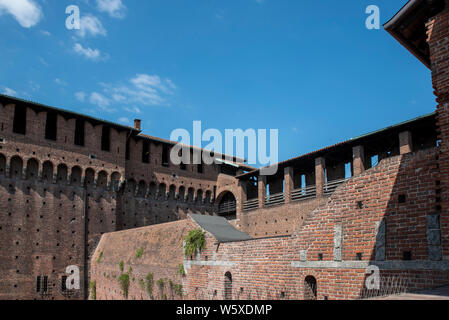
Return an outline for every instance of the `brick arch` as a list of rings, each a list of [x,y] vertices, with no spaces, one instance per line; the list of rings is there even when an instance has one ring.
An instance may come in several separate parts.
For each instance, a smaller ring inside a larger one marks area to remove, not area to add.
[[[178,197],[180,201],[185,201],[186,195],[186,190],[185,186],[181,185],[180,184],[178,191]]]
[[[304,282],[304,300],[317,300],[317,295],[318,289],[317,284],[318,284],[317,280],[314,276],[310,275],[309,275],[305,277]]]
[[[158,190],[157,183],[155,181],[151,181],[149,184],[149,188],[148,193],[149,191],[149,197],[153,199],[156,197],[157,191]]]
[[[42,178],[44,181],[53,182],[54,166],[54,165],[50,160],[49,162],[48,160],[44,162],[42,166]]]
[[[57,183],[62,184],[66,184],[68,180],[68,168],[66,164],[62,163],[60,163],[57,167]]]
[[[20,178],[22,177],[23,167],[23,161],[21,157],[16,155],[16,156],[11,157],[10,162],[10,177],[13,178]]]
[[[204,195],[204,193],[202,189],[197,189],[195,193],[195,197],[194,202],[200,204],[202,202]]]
[[[230,189],[222,189],[218,195],[215,200],[216,203],[219,204],[225,195],[229,193],[233,195],[237,202],[237,198],[233,191]]]
[[[130,195],[134,195],[136,189],[137,183],[135,180],[136,179],[131,178],[126,181],[126,192],[132,194]]]
[[[140,180],[138,186],[137,193],[137,197],[144,198],[146,196],[147,190],[147,185],[145,181],[144,180]]]
[[[71,168],[70,179],[70,184],[73,185],[80,185],[82,180],[82,172],[83,172],[82,168],[78,166],[75,166]]]
[[[0,153],[0,175],[5,175],[6,173],[6,162],[7,164],[6,156]]]
[[[105,189],[107,188],[108,180],[109,173],[104,170],[103,170],[98,173],[97,183],[97,187]]]
[[[177,186],[173,184],[171,184],[169,188],[169,199],[174,199],[174,200],[176,199],[177,191]]]
[[[120,186],[121,178],[121,174],[118,172],[113,172],[110,177],[110,184],[112,188],[113,191],[118,191],[118,190]]]
[[[88,168],[85,170],[84,181],[85,186],[94,186],[95,182],[95,170],[91,168]]]
[[[26,170],[26,179],[29,180],[34,180],[38,178],[39,172],[39,160],[38,160],[35,158],[31,158],[27,161]]]

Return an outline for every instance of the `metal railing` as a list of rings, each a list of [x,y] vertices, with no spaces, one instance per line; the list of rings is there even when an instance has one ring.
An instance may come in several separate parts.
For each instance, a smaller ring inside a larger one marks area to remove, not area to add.
[[[267,206],[267,207],[281,204],[285,203],[285,197],[284,193],[277,193],[279,194],[270,195],[265,198],[265,206]]]
[[[304,188],[297,189],[292,192],[292,201],[299,201],[317,197],[316,196],[316,186],[314,185],[312,186],[308,186]]]
[[[232,201],[228,201],[230,202],[225,202],[220,204],[218,207],[218,214],[225,214],[229,213],[236,212],[236,202]]]
[[[331,181],[324,185],[324,194],[327,195],[334,193],[337,188],[348,180],[347,178],[343,179]]]
[[[257,210],[259,206],[258,199],[257,197],[256,199],[252,199],[244,202],[243,205],[243,210],[246,211],[250,211]]]

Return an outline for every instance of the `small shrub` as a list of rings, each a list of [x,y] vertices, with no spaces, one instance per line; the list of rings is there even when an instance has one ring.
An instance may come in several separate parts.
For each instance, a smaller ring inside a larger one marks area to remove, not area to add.
[[[183,295],[183,288],[182,284],[175,284],[173,289],[176,294],[180,297],[184,296]]]
[[[179,264],[178,269],[178,274],[182,276],[183,277],[187,276],[186,275],[185,271],[184,266],[183,264]]]
[[[103,251],[101,251],[97,260],[97,263],[100,263],[103,256]]]
[[[145,288],[145,283],[143,279],[139,279],[138,281],[139,285],[143,291]]]
[[[96,281],[94,280],[89,283],[90,293],[90,299],[92,300],[96,300]]]
[[[143,253],[143,248],[139,248],[136,253],[136,257],[137,259],[142,257]]]
[[[124,268],[124,262],[122,261],[120,261],[119,266],[120,271],[123,272]]]
[[[164,279],[159,279],[157,282],[158,287],[162,289],[164,288],[165,284]]]
[[[154,277],[152,273],[148,273],[148,275],[146,277],[146,288],[147,292],[152,300],[154,299],[153,293],[154,281]]]
[[[128,273],[131,274],[133,270],[131,266],[130,266],[128,270]]]
[[[122,274],[119,278],[118,280],[120,285],[120,287],[123,293],[124,298],[127,299],[128,297],[129,284],[130,284],[129,274]]]
[[[200,229],[190,230],[185,240],[185,244],[184,251],[185,256],[192,256],[198,251],[200,251],[204,249],[206,245],[205,233],[201,230]]]

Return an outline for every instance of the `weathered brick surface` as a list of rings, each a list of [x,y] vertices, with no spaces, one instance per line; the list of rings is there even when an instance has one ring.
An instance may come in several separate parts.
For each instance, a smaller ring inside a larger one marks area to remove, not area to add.
[[[183,241],[189,230],[193,229],[196,225],[188,219],[182,221],[169,223],[107,234],[103,236],[92,258],[91,265],[91,280],[96,282],[96,292],[98,300],[123,300],[124,296],[118,281],[121,274],[128,272],[131,266],[129,291],[128,300],[149,300],[150,296],[146,288],[141,285],[146,282],[147,275],[151,273],[154,279],[153,298],[158,300],[163,299],[164,293],[167,299],[179,299],[183,298],[170,290],[169,280],[178,285],[183,283],[183,277],[178,273],[179,265],[183,264]],[[164,279],[164,290],[161,291],[157,284],[158,279]],[[120,270],[119,265],[122,260],[124,264],[124,271]],[[136,255],[139,249],[143,249],[141,258]],[[100,254],[102,255],[99,261]]]
[[[102,234],[127,229],[185,219],[188,213],[216,214],[215,193],[218,178],[230,180],[231,176],[221,174],[219,165],[203,166],[203,172],[199,173],[196,166],[188,165],[185,171],[169,162],[168,167],[162,166],[162,142],[150,139],[150,163],[142,163],[142,139],[147,139],[140,136],[130,136],[130,131],[125,128],[116,129],[113,125],[110,130],[110,151],[101,151],[102,122],[85,119],[85,147],[74,145],[75,119],[80,117],[66,113],[57,116],[57,141],[45,139],[46,110],[17,100],[17,105],[26,106],[26,134],[13,133],[13,122],[16,105],[2,100],[0,106],[0,235],[0,255],[4,263],[0,264],[0,299],[83,299],[89,278],[83,269],[89,269],[90,258]],[[76,265],[81,269],[82,290],[76,293],[62,292],[62,278],[68,265]],[[44,295],[36,292],[36,281],[38,276],[48,276],[48,290]],[[126,140],[130,138],[130,160],[126,159]]]
[[[231,272],[233,279],[233,298],[270,299],[304,299],[304,281],[307,276],[314,276],[318,281],[318,299],[359,299],[365,280],[366,269],[293,268],[292,262],[301,261],[300,252],[306,250],[308,262],[318,262],[320,253],[324,262],[334,262],[334,237],[336,224],[342,227],[342,261],[355,261],[358,253],[362,253],[362,261],[369,262],[375,260],[376,236],[376,225],[384,221],[386,225],[386,261],[402,261],[404,251],[411,251],[413,261],[428,261],[428,250],[426,232],[426,217],[434,213],[436,190],[435,183],[438,178],[436,150],[427,150],[382,160],[379,165],[350,180],[333,194],[326,203],[314,210],[295,234],[290,237],[272,238],[241,242],[221,244],[215,254],[216,247],[210,244],[202,256],[213,257],[217,261],[233,262],[235,266],[194,266],[187,272],[186,289],[191,299],[224,299],[224,278],[226,272]],[[449,276],[447,272],[424,269],[415,271],[407,269],[389,270],[381,270],[382,278],[396,275],[406,281],[408,290],[431,287],[449,283]],[[400,204],[398,198],[405,194],[405,202]]]
[[[439,130],[440,147],[439,148],[440,156],[439,166],[441,176],[439,188],[441,193],[439,199],[441,200],[439,204],[442,216],[441,220],[443,237],[442,240],[444,244],[444,256],[449,259],[449,4],[446,0],[446,7],[444,11],[436,16],[428,22],[427,26],[428,32],[428,41],[430,49],[430,54],[432,74],[432,82],[438,104],[437,109],[437,118]]]

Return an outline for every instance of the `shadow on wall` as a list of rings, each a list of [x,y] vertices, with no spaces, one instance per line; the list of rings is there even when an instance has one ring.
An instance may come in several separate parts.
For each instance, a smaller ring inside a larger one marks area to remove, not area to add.
[[[438,156],[432,149],[428,151],[404,155],[401,160],[400,164],[383,217],[375,223],[375,242],[370,254],[370,267],[364,279],[363,287],[360,291],[359,298],[364,299],[416,291],[422,289],[433,288],[449,284],[449,273],[443,263],[440,220],[441,212],[441,193],[439,177]],[[355,260],[363,260],[363,252],[354,252]],[[361,200],[358,204],[358,210],[369,210]]]

